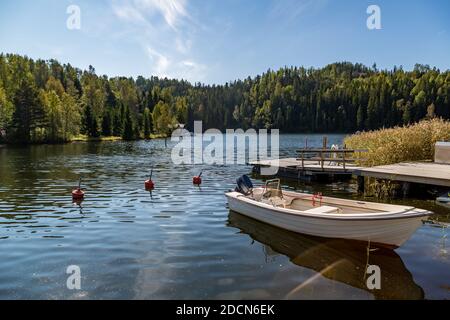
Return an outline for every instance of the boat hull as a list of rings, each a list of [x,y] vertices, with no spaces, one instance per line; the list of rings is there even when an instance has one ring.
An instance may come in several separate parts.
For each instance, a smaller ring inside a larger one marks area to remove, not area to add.
[[[365,241],[390,247],[398,247],[408,240],[415,231],[422,225],[422,221],[426,215],[425,210],[415,209],[423,212],[423,214],[414,214],[409,217],[402,216],[397,219],[392,217],[376,219],[343,219],[325,218],[322,216],[315,217],[311,215],[293,214],[286,214],[277,208],[269,206],[258,205],[252,201],[244,200],[234,192],[227,194],[229,208],[234,211],[255,219],[280,228],[303,234],[332,238],[339,238]]]

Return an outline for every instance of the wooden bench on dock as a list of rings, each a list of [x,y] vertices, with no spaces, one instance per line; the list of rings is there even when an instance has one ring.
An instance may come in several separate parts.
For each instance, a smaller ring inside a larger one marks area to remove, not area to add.
[[[334,165],[343,166],[344,171],[347,170],[348,165],[351,164],[353,165],[357,162],[365,161],[365,159],[359,156],[361,153],[368,152],[368,150],[362,149],[347,149],[344,147],[343,149],[313,148],[303,148],[296,151],[299,155],[297,160],[301,161],[302,169],[305,169],[305,161],[317,161],[320,165],[323,171],[325,167],[325,162],[329,162],[330,165]]]
[[[309,181],[320,178],[331,179],[341,179],[350,178],[356,170],[362,169],[355,162],[365,160],[359,156],[361,153],[368,152],[368,150],[348,149],[345,146],[341,148],[334,146],[330,148],[327,147],[328,138],[323,136],[323,144],[322,148],[308,148],[308,140],[306,139],[304,148],[297,150],[298,157],[273,160],[263,160],[255,161],[250,163],[253,167],[254,172],[259,173],[262,167],[270,166],[278,168],[277,176]]]

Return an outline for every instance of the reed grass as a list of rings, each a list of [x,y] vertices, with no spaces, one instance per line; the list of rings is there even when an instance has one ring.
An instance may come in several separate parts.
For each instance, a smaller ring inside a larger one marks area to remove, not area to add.
[[[110,141],[118,141],[122,140],[122,137],[116,136],[109,136],[93,137],[89,137],[86,135],[78,134],[80,135],[75,136],[69,141],[74,142],[98,142],[103,141],[101,142]],[[149,139],[161,139],[165,138],[165,135],[161,134],[151,134]]]
[[[105,137],[89,137],[86,135],[81,135],[81,134],[76,136],[71,139],[72,142],[89,142],[108,141],[115,141],[122,140],[122,138],[120,137],[111,136]]]
[[[365,161],[359,164],[366,166],[384,165],[408,161],[433,160],[434,156],[434,146],[437,141],[450,141],[450,121],[435,118],[437,119],[425,120],[418,123],[402,127],[365,132],[354,134],[346,138],[344,142],[347,147],[354,149],[367,149],[368,153],[364,155]]]

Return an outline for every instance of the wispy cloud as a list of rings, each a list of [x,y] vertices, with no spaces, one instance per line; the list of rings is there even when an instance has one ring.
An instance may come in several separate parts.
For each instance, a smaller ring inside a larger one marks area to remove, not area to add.
[[[162,77],[177,78],[182,79],[186,79],[194,81],[200,81],[204,80],[205,73],[207,69],[205,65],[189,60],[173,60],[169,57],[163,54],[148,46],[147,49],[147,54],[149,58],[153,64],[153,74]]]
[[[154,65],[153,70],[154,70],[156,75],[161,77],[165,77],[169,76],[167,73],[170,63],[169,59],[164,55],[152,48],[148,46],[147,48],[147,52],[149,57],[152,61]]]
[[[117,4],[113,5],[113,11],[116,16],[121,19],[126,21],[141,22],[146,22],[145,18],[144,17],[137,8],[132,6],[133,5],[128,4],[116,5]]]
[[[191,81],[200,81],[204,79],[207,68],[196,62],[192,55],[192,47],[194,42],[192,36],[198,26],[194,18],[190,15],[187,0],[117,0],[112,5],[112,9],[115,16],[130,28],[134,28],[134,32],[128,32],[123,34],[133,34],[143,51],[148,57],[152,66],[150,72],[154,75],[171,78],[182,77]]]
[[[299,18],[301,15],[315,11],[323,7],[327,4],[328,0],[273,0],[272,7],[270,11],[270,15],[274,18],[281,19],[280,21],[290,22],[294,20]]]
[[[145,11],[154,12],[161,14],[168,25],[172,28],[176,30],[180,20],[189,16],[186,9],[186,0],[135,0],[135,5],[140,9]]]
[[[186,6],[187,5],[186,0],[123,0],[121,1],[116,1],[113,5],[113,10],[116,16],[121,19],[126,21],[135,22],[133,23],[148,21],[147,19],[152,19],[161,15],[167,25],[176,31],[185,18],[189,18]]]

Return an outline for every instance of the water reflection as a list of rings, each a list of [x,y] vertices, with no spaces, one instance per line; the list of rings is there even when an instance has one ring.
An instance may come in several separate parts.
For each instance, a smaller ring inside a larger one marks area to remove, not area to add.
[[[418,297],[422,295],[396,253],[400,255],[417,282],[424,290],[427,298],[449,298],[448,284],[450,261],[445,242],[448,232],[439,225],[429,223],[420,228],[409,242],[394,253],[370,252],[370,262],[385,268],[388,285],[375,295],[362,287],[364,272],[355,269],[365,267],[365,248],[351,249],[306,237],[280,232],[263,231],[264,227],[247,227],[254,238],[263,237],[250,246],[247,234],[226,226],[229,214],[224,193],[234,187],[236,176],[251,172],[251,167],[243,165],[224,166],[210,165],[174,165],[171,160],[171,148],[165,148],[163,140],[130,142],[78,143],[63,145],[45,145],[22,148],[0,148],[0,299],[101,299],[162,298],[196,299],[215,298],[250,299],[282,299],[291,292],[289,298],[307,297],[306,290],[313,288],[313,298],[351,298]],[[356,184],[350,182],[336,182],[328,184],[310,184],[284,180],[283,187],[298,191],[322,191],[325,195],[353,198]],[[80,295],[66,289],[66,267],[72,264],[80,265],[85,278]],[[281,141],[282,156],[295,156],[295,149],[303,145],[304,135],[283,135]],[[441,213],[436,219],[441,223],[449,220],[449,211],[426,201],[409,199],[410,205]],[[79,205],[73,204],[71,193],[81,174],[86,192],[85,200]],[[153,166],[156,186],[151,193],[144,190],[144,183]],[[204,169],[202,188],[192,186],[192,177]],[[315,275],[319,277],[307,282],[308,288],[298,286]],[[336,262],[349,264],[349,271],[341,265],[335,266]],[[262,177],[254,177],[256,185],[262,184]],[[342,140],[342,136],[335,136],[332,140]],[[299,256],[308,250],[310,256]],[[321,143],[321,136],[317,136],[317,143]],[[260,243],[264,243],[265,256]]]
[[[255,240],[265,245],[267,258],[278,253],[288,256],[293,263],[299,266],[313,270],[317,272],[324,277],[370,292],[377,299],[424,299],[424,293],[421,287],[415,283],[413,278],[400,257],[395,251],[381,248],[371,249],[363,243],[339,239],[328,239],[298,234],[275,227],[247,217],[235,212],[231,211],[229,215],[229,226],[237,228],[249,235]],[[381,290],[368,290],[366,283],[366,269],[368,264],[380,266],[381,272]],[[302,297],[302,291],[314,284],[315,276],[291,291],[285,297],[289,299]]]

